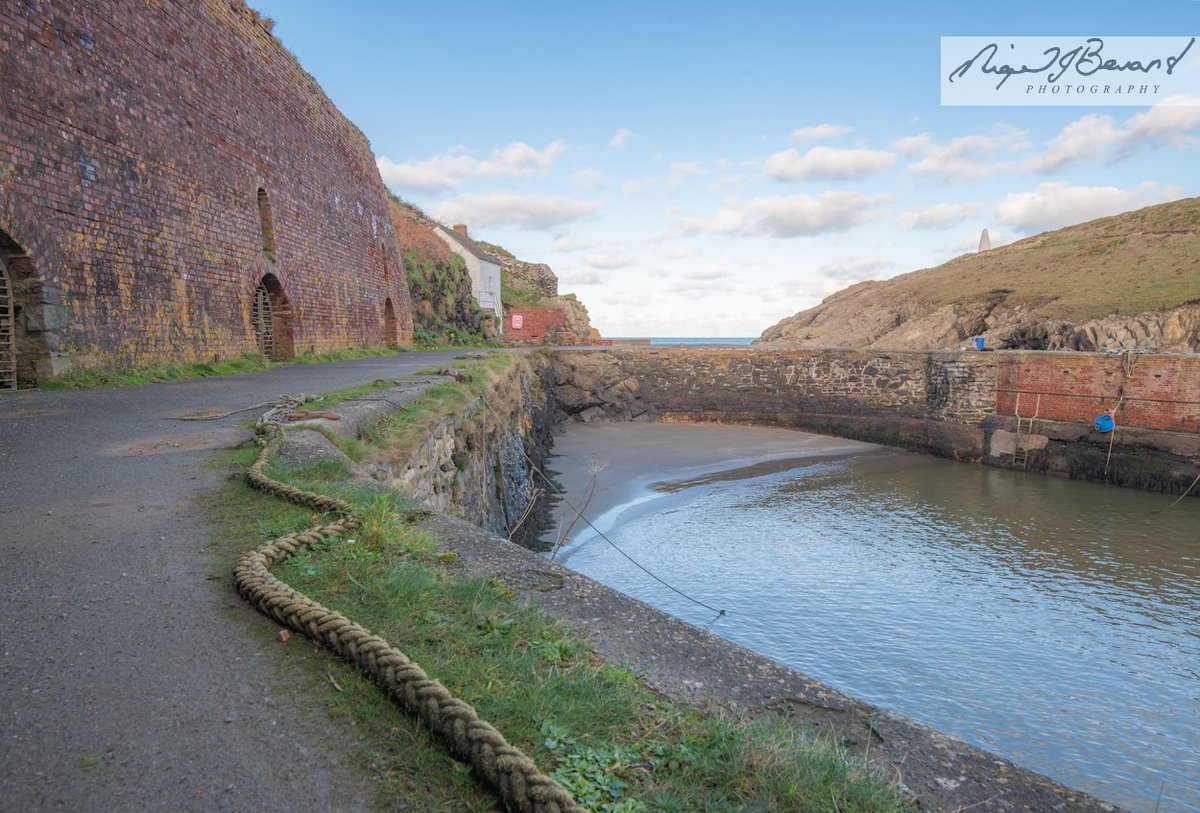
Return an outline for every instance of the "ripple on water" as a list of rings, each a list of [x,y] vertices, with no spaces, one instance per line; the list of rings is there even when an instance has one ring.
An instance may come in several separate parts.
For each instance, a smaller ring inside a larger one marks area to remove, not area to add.
[[[1138,810],[1153,810],[1161,786],[1160,813],[1200,810],[1200,506],[1190,502],[1165,512],[1169,498],[886,451],[786,466],[742,476],[701,478],[610,512],[611,538],[677,587],[729,612],[712,630],[853,694],[968,739],[1067,783]],[[570,567],[693,622],[708,624],[711,619],[629,565],[599,540],[580,537],[567,552]]]

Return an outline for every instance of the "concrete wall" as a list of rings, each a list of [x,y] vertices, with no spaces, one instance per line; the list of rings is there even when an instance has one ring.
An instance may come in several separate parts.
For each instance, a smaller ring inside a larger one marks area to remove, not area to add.
[[[401,343],[410,338],[411,308],[381,182],[369,144],[241,0],[43,0],[0,4],[0,245],[11,241],[7,254],[22,258],[19,329],[35,333],[41,348],[41,376],[78,366],[114,367],[237,355],[257,348],[252,315],[253,292],[268,273],[278,279],[288,303],[292,342],[297,352],[385,344],[385,302],[391,299]],[[257,190],[267,192],[274,251],[266,251]]]

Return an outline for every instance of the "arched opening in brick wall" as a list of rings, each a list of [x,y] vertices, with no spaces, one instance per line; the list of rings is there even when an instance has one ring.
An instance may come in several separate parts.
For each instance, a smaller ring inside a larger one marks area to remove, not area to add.
[[[385,299],[384,316],[384,339],[387,347],[395,349],[399,346],[398,324],[391,298]]]
[[[290,303],[279,280],[273,274],[266,274],[260,282],[255,291],[252,306],[252,322],[259,351],[271,360],[285,360],[294,357],[292,314]]]
[[[15,320],[12,288],[4,260],[0,257],[0,389],[17,389],[15,340]]]
[[[260,187],[257,191],[257,202],[260,220],[260,227],[263,253],[272,261],[276,260],[276,249],[274,228],[270,202],[268,194],[264,188]]]
[[[59,343],[58,330],[68,324],[62,305],[45,302],[32,262],[22,247],[6,233],[0,229],[0,389],[30,388],[38,386],[41,373],[49,374],[49,342]]]

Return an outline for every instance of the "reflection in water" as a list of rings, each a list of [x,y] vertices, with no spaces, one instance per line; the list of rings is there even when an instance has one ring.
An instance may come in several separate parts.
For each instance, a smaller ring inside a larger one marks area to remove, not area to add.
[[[1200,499],[1166,510],[1171,498],[882,450],[844,457],[808,459],[666,483],[649,500],[644,493],[605,515],[613,540],[681,589],[729,611],[712,630],[855,695],[985,746],[1046,774],[1137,810],[1159,811],[1200,811]],[[572,540],[561,557],[572,568],[698,624],[712,620],[628,565],[591,533]]]

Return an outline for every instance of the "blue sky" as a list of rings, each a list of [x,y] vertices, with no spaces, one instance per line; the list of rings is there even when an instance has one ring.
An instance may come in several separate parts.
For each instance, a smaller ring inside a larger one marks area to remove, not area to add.
[[[429,3],[295,0],[251,0],[254,7],[276,21],[275,33],[371,141],[385,181],[397,194],[447,223],[467,223],[474,237],[503,245],[525,260],[550,263],[560,279],[560,290],[577,293],[607,336],[750,336],[856,281],[886,277],[937,264],[976,247],[981,229],[989,228],[994,246],[1063,225],[1200,193],[1200,99],[1197,104],[1130,107],[943,107],[940,103],[940,37],[1200,35],[1200,1],[973,4],[956,3],[612,2]]]

